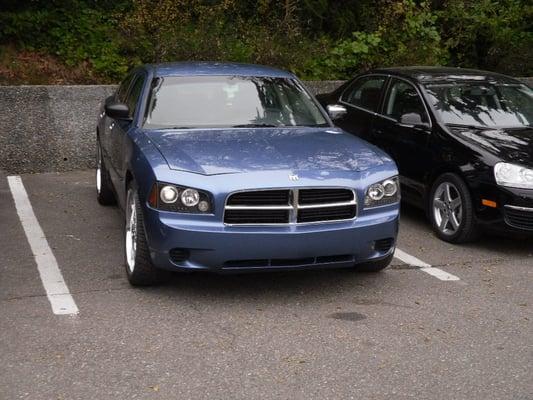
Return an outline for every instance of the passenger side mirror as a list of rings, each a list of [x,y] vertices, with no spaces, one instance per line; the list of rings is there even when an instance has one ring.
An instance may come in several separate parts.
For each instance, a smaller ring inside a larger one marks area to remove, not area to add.
[[[402,115],[399,122],[401,126],[413,128],[416,127],[422,127],[426,128],[429,127],[429,124],[422,121],[422,118],[420,114],[416,113],[412,112],[414,113],[407,113]]]
[[[327,110],[328,114],[332,120],[335,120],[340,118],[343,116],[347,113],[347,109],[343,106],[336,104],[332,105],[327,105]]]
[[[123,103],[114,102],[110,102],[110,103],[105,104],[105,114],[111,118],[116,119],[129,120],[130,118],[129,113],[129,109],[127,105]]]

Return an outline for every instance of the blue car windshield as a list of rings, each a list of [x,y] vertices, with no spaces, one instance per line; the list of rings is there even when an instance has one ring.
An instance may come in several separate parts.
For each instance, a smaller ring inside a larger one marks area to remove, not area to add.
[[[223,76],[169,76],[157,78],[154,80],[144,119],[144,129],[184,128],[268,127],[315,126],[330,126],[316,103],[301,87],[295,80],[271,77]]]
[[[445,124],[465,126],[474,126],[482,128],[518,128],[526,126],[533,126],[533,91],[525,85],[515,84],[501,84],[481,82],[457,82],[442,84],[429,84],[425,86],[430,102]]]

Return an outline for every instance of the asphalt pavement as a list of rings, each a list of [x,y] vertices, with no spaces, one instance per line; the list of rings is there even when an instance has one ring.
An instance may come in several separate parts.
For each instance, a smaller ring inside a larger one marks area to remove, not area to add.
[[[131,288],[125,278],[122,251],[122,215],[116,207],[102,207],[96,202],[93,171],[23,175],[21,181],[36,220],[28,219],[15,201],[13,182],[0,174],[0,399],[438,399],[533,400],[533,241],[501,237],[484,237],[475,243],[456,247],[436,239],[421,211],[403,206],[398,246],[401,252],[390,268],[380,274],[365,274],[342,270],[285,272],[238,275],[176,274],[164,285],[152,288]],[[52,307],[50,289],[61,279],[78,311],[59,316]],[[50,263],[61,273],[50,280]],[[454,276],[455,280],[442,280],[442,276]]]

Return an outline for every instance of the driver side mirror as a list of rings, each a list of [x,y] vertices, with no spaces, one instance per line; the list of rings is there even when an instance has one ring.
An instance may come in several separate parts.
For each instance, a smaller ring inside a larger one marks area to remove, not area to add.
[[[328,114],[332,120],[335,120],[340,118],[346,114],[347,113],[347,109],[343,106],[336,104],[332,105],[327,105],[326,109]]]
[[[112,102],[105,104],[105,114],[111,118],[116,119],[128,120],[131,119],[129,115],[129,109],[127,105],[123,103],[115,102]]]
[[[413,112],[411,113],[407,113],[402,115],[400,118],[399,124],[402,126],[412,128],[417,127],[421,127],[425,128],[430,127],[428,123],[423,122],[421,115],[418,113]]]

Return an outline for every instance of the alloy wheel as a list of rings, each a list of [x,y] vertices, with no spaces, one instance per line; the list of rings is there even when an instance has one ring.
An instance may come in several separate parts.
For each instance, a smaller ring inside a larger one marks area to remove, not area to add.
[[[128,268],[131,274],[134,271],[137,245],[137,231],[136,200],[135,193],[129,189],[127,199],[126,216],[125,239],[125,246],[126,260]]]
[[[436,225],[440,232],[446,235],[454,235],[459,229],[461,225],[463,217],[463,206],[460,193],[456,186],[450,182],[442,182],[435,191],[433,198],[433,214]]]
[[[102,162],[100,146],[97,146],[97,159],[96,180],[96,187],[98,194],[101,192],[102,178]]]

